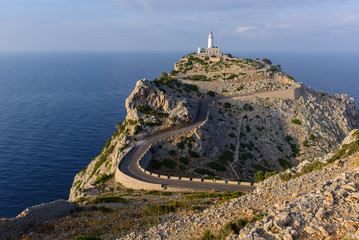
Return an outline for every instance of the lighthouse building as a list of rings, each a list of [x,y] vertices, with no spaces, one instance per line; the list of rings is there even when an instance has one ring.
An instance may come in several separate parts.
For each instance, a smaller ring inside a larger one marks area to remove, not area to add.
[[[214,36],[213,38],[213,34],[212,30],[209,34],[208,39],[208,48],[202,48],[202,50],[199,46],[197,49],[197,54],[203,55],[206,56],[211,56],[213,55],[217,57],[221,57],[223,55],[218,47],[213,46],[213,42]]]

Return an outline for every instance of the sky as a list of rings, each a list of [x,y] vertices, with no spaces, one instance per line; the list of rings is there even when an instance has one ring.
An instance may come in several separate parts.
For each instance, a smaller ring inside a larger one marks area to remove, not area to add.
[[[0,0],[0,51],[150,51],[172,52],[176,51],[196,51],[197,46],[206,47],[209,30],[214,31],[214,45],[219,47],[225,52],[235,51],[298,52],[359,52],[359,0],[353,0],[178,0],[174,1],[168,0]]]

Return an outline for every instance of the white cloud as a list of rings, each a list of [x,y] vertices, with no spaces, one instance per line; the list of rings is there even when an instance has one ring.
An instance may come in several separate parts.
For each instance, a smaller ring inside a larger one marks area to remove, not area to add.
[[[236,32],[237,32],[241,33],[249,30],[253,28],[254,27],[248,26],[240,26],[236,28]]]

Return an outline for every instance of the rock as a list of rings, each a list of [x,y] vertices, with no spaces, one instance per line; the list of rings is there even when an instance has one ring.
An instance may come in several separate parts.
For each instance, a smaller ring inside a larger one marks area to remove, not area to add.
[[[325,217],[326,212],[324,208],[319,208],[315,216],[317,218],[321,220]]]
[[[320,226],[318,229],[323,235],[324,236],[326,237],[330,235],[329,234],[324,227]]]
[[[341,188],[351,191],[355,192],[358,191],[358,190],[355,184],[353,183],[348,183],[348,184],[341,186]]]
[[[316,233],[316,230],[312,227],[308,226],[303,229],[309,234],[313,234]]]
[[[275,219],[280,225],[284,225],[284,226],[288,225],[288,224],[290,220],[289,212],[285,212],[287,211],[283,212],[282,212],[275,217]]]

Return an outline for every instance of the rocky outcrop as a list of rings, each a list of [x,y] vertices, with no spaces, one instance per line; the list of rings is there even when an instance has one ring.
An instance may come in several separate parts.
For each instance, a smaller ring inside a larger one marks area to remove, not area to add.
[[[0,239],[6,240],[7,239],[17,239],[25,231],[30,227],[36,226],[40,225],[45,222],[51,220],[55,218],[63,217],[69,213],[73,210],[78,207],[78,204],[74,202],[69,202],[65,200],[57,200],[52,202],[34,206],[28,208],[16,217],[11,219],[0,219]]]
[[[150,118],[149,114],[145,112],[141,112],[137,106],[142,106],[149,107],[152,111],[163,112],[167,118],[171,118],[176,117],[180,121],[186,122],[193,121],[196,116],[198,107],[198,102],[190,98],[186,97],[172,89],[166,86],[162,86],[161,88],[157,87],[156,84],[145,79],[137,81],[135,88],[127,99],[125,104],[127,112],[126,120],[133,120],[137,121],[141,118],[145,120],[147,114],[147,118]],[[152,122],[155,117],[156,114],[152,114]]]

